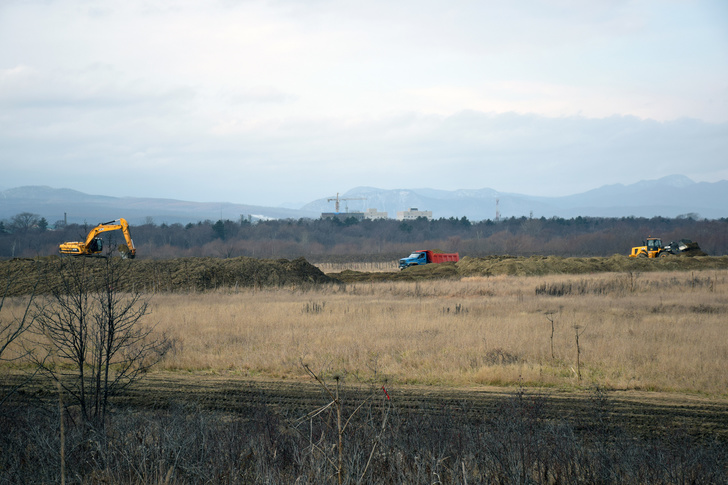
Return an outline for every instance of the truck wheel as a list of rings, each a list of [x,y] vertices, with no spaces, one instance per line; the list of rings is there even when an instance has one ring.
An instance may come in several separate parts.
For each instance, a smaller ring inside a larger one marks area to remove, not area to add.
[[[648,256],[645,252],[641,252],[636,256],[639,258],[647,258]]]

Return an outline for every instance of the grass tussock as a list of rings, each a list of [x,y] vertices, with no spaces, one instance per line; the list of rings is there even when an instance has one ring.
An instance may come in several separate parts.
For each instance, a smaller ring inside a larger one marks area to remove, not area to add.
[[[392,382],[456,386],[527,383],[542,386],[599,386],[611,388],[670,390],[725,396],[728,385],[728,342],[725,338],[725,324],[728,313],[728,270],[700,272],[610,273],[572,277],[555,275],[535,277],[479,276],[459,280],[370,282],[302,289],[286,288],[240,289],[236,291],[155,295],[151,303],[152,317],[175,344],[161,366],[167,370],[227,372],[278,378],[304,378],[301,360],[332,373],[383,376]],[[581,334],[576,348],[576,330]]]

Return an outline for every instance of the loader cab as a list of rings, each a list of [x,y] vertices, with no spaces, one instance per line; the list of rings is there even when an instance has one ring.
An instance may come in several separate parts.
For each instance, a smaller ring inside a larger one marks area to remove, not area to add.
[[[648,253],[649,252],[658,251],[662,249],[663,247],[662,243],[660,238],[648,238],[646,241],[646,245]]]

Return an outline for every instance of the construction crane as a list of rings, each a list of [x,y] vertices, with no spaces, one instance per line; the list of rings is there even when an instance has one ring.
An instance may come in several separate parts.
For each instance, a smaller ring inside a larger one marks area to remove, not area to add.
[[[355,198],[341,198],[339,197],[339,193],[337,191],[336,197],[327,199],[328,202],[335,201],[335,213],[340,213],[340,201],[359,200],[366,200],[366,198],[365,197]],[[348,209],[347,207],[347,211],[348,213]]]

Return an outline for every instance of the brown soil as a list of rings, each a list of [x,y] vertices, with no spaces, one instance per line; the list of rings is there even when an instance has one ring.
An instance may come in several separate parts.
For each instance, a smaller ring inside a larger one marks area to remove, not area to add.
[[[229,259],[209,258],[182,258],[167,260],[124,260],[120,269],[128,272],[122,291],[134,290],[148,292],[171,291],[203,291],[225,288],[286,286],[331,283],[336,281],[302,258],[291,260],[282,259],[271,260],[241,257]],[[53,286],[59,284],[62,272],[70,264],[84,264],[91,276],[100,273],[106,260],[99,258],[67,257],[54,256],[34,259],[17,259],[0,262],[0,288],[7,289],[7,296],[17,296],[31,293],[35,287],[36,294],[48,293]]]
[[[193,404],[206,409],[234,413],[243,413],[262,404],[276,409],[283,415],[299,417],[329,401],[320,386],[311,380],[277,380],[253,379],[236,376],[193,373],[152,372],[114,401],[118,405],[136,408],[164,408],[179,404]],[[609,417],[615,425],[622,426],[643,437],[656,437],[679,428],[698,439],[728,441],[728,401],[722,398],[694,396],[664,392],[628,391],[613,390],[606,393]],[[515,396],[519,389],[493,386],[464,389],[416,386],[386,386],[394,406],[403,412],[422,413],[453,413],[464,414],[476,420],[490,419],[505,399]],[[595,404],[593,390],[576,390],[532,389],[522,391],[531,396],[539,396],[547,399],[546,417],[574,423],[577,429],[589,429],[595,416],[591,409]],[[42,401],[56,399],[53,386],[45,385],[37,377],[31,384],[24,387],[12,399],[18,402],[38,399]],[[373,386],[343,384],[342,400],[346,406],[362,402],[373,390],[377,396],[381,385]],[[0,390],[13,383],[11,378],[0,384]]]

